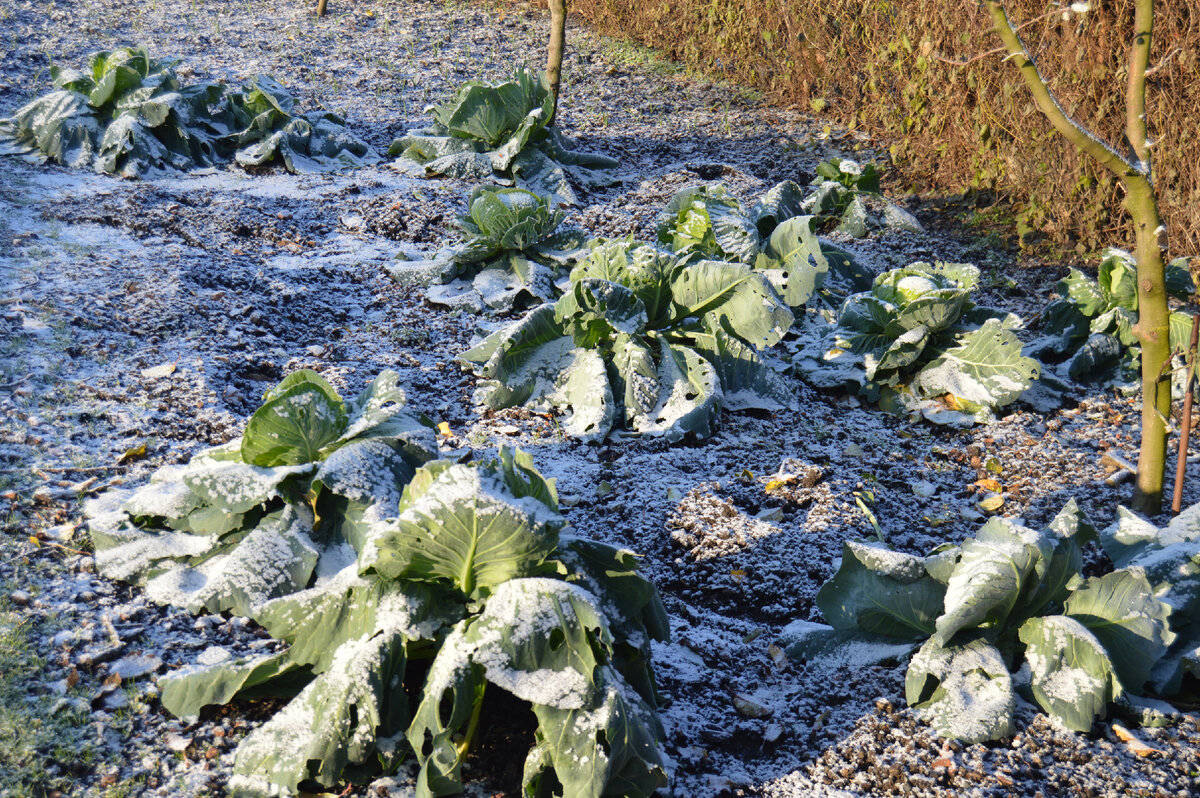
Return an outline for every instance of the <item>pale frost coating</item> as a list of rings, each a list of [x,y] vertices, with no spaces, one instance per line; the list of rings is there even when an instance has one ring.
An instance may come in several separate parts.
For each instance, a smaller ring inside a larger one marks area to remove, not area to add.
[[[228,553],[214,557],[193,568],[176,564],[168,571],[146,583],[146,595],[157,603],[181,606],[197,612],[213,601],[224,603],[244,596],[245,610],[277,595],[280,589],[292,585],[297,565],[310,558],[309,570],[317,562],[318,551],[308,535],[310,525],[298,515],[293,514],[289,520],[286,515],[274,523],[264,523],[252,530],[243,541]]]
[[[275,496],[279,484],[291,476],[310,473],[317,467],[313,463],[290,466],[262,467],[235,461],[192,463],[183,479],[188,487],[212,504],[224,505],[233,512],[243,512]]]
[[[186,466],[165,466],[154,473],[149,483],[136,490],[124,504],[122,508],[129,516],[136,517],[143,516],[160,517],[172,520],[180,519],[201,505],[201,501],[181,479],[187,472]]]
[[[853,541],[847,541],[859,561],[869,570],[879,572],[905,583],[915,582],[923,578],[926,574],[923,558],[888,549],[881,545],[874,545]]]
[[[233,657],[228,650],[222,647],[216,646],[209,646],[196,657],[196,664],[203,666],[212,666],[229,660]]]
[[[97,549],[94,556],[97,568],[108,578],[125,581],[133,579],[163,560],[199,556],[209,551],[215,543],[215,538],[181,532],[145,533],[130,524],[107,533],[118,544],[110,548]]]
[[[572,668],[556,671],[543,669],[528,671],[515,666],[504,644],[506,638],[511,647],[518,649],[534,636],[547,636],[555,629],[565,625],[582,624],[582,619],[564,617],[572,608],[572,600],[589,604],[598,615],[595,598],[585,589],[555,579],[527,578],[510,580],[499,586],[490,598],[476,626],[480,633],[472,659],[484,668],[490,681],[510,691],[519,698],[538,704],[564,709],[576,709],[584,707],[592,674],[583,674]]]

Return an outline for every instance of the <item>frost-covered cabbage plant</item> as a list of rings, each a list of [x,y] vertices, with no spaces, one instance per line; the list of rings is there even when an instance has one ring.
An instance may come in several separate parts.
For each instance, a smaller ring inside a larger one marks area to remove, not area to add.
[[[1026,354],[1049,364],[1057,364],[1055,371],[1059,378],[1084,383],[1117,383],[1136,387],[1140,382],[1140,344],[1132,331],[1137,319],[1138,302],[1135,260],[1127,251],[1111,248],[1106,250],[1098,270],[1098,280],[1093,280],[1075,268],[1056,286],[1061,297],[1051,302],[1042,313],[1042,336],[1027,347]],[[1184,257],[1171,262],[1166,270],[1166,289],[1171,296],[1185,301],[1196,291]],[[1170,314],[1169,329],[1172,348],[1178,351],[1186,348],[1190,335],[1191,317],[1181,311]]]
[[[349,133],[340,117],[324,112],[295,116],[292,112],[293,100],[282,86],[269,77],[259,76],[239,93],[228,93],[216,82],[182,86],[174,71],[179,59],[152,59],[145,48],[127,47],[91,55],[87,72],[53,67],[50,74],[56,90],[36,99],[0,123],[0,153],[29,155],[75,168],[87,167],[132,178],[168,171],[215,166],[232,158],[242,165],[259,165],[280,157],[289,171],[315,171],[361,165],[377,158],[368,146]]]
[[[792,313],[762,276],[743,265],[714,261],[686,263],[655,247],[630,241],[599,242],[570,274],[571,287],[555,304],[544,304],[459,357],[483,379],[475,398],[492,409],[524,405],[566,411],[565,433],[587,440],[602,440],[615,426],[676,441],[690,433],[701,439],[713,433],[722,408],[776,410],[794,406],[796,400],[782,379],[759,352],[778,342],[791,325]]]
[[[1200,680],[1200,505],[1193,505],[1182,512],[1161,529],[1125,508],[1119,508],[1116,522],[1100,532],[1100,543],[1115,566],[1133,569],[1142,568],[1159,597],[1171,607],[1170,623],[1177,636],[1172,645],[1151,671],[1150,683],[1160,695],[1168,696],[1180,692],[1185,675]]]
[[[461,85],[454,97],[432,109],[434,125],[431,129],[411,131],[391,144],[388,152],[403,169],[409,164],[418,175],[440,175],[473,180],[503,180],[551,198],[557,204],[577,205],[579,198],[574,186],[589,188],[609,185],[616,181],[611,171],[619,164],[611,158],[573,149],[571,143],[550,122],[555,104],[544,75],[520,66],[512,80],[496,84],[473,80]]]
[[[797,371],[816,387],[850,389],[894,413],[920,412],[934,423],[965,425],[993,420],[993,410],[1014,402],[1039,375],[1038,362],[1022,355],[1021,344],[1012,331],[1022,324],[1017,316],[974,305],[969,296],[979,279],[979,270],[971,264],[916,263],[878,275],[871,290],[849,296],[836,313],[810,315],[800,330],[798,349],[793,361]]]
[[[1013,735],[1016,694],[1020,692],[1072,730],[1087,731],[1123,693],[1140,693],[1152,677],[1152,668],[1176,638],[1167,623],[1171,608],[1159,598],[1144,568],[1126,567],[1098,577],[1081,577],[1081,546],[1096,533],[1072,501],[1040,532],[1001,518],[990,519],[973,538],[957,546],[943,546],[925,558],[891,551],[881,544],[847,541],[837,574],[818,591],[817,603],[830,626],[799,621],[784,629],[788,655],[815,668],[865,665],[903,658],[925,640],[907,666],[906,699],[941,735],[971,743]]]
[[[389,266],[389,271],[401,284],[435,283],[426,294],[430,302],[477,311],[487,307],[497,310],[520,309],[552,300],[560,294],[556,285],[560,270],[565,270],[587,253],[587,235],[579,230],[560,227],[564,213],[551,207],[548,200],[524,189],[484,187],[473,190],[468,200],[469,213],[457,221],[465,239],[460,245],[441,251],[431,260],[400,262]]]
[[[415,761],[418,797],[461,793],[461,768],[480,729],[486,696],[500,688],[529,703],[538,725],[524,771],[524,795],[649,795],[667,782],[649,651],[651,639],[667,640],[667,619],[654,586],[638,573],[632,553],[564,535],[553,481],[542,479],[527,454],[502,448],[498,463],[472,467],[429,458],[424,427],[395,407],[402,402],[386,374],[342,412],[312,376],[275,389],[248,426],[242,444],[204,453],[186,466],[163,469],[146,488],[106,497],[89,508],[99,567],[109,576],[143,583],[152,598],[197,612],[228,610],[253,618],[285,646],[237,658],[218,648],[160,680],[162,705],[180,718],[194,718],[204,707],[264,696],[289,699],[285,707],[241,741],[229,785],[231,795],[256,798],[322,791]]]
[[[190,611],[250,613],[259,603],[309,588],[316,579],[334,572],[353,559],[370,529],[394,511],[401,487],[411,479],[417,468],[437,455],[436,439],[430,426],[407,409],[396,372],[384,371],[354,400],[346,402],[318,373],[301,369],[265,393],[263,405],[251,416],[241,439],[199,452],[187,464],[163,466],[140,489],[111,491],[87,506],[98,571],[108,577],[143,584],[150,599],[183,607]]]
[[[657,242],[686,260],[717,260],[747,264],[767,277],[780,296],[792,309],[839,300],[848,293],[869,287],[870,279],[848,253],[813,233],[814,217],[804,212],[802,190],[794,182],[784,181],[766,192],[749,210],[721,184],[695,186],[678,192],[656,219]]]

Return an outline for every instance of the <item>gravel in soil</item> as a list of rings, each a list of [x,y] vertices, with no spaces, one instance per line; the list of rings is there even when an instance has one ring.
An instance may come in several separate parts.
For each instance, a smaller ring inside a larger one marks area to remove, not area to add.
[[[792,619],[820,620],[814,593],[833,572],[845,538],[877,535],[854,499],[866,497],[888,543],[914,554],[971,535],[981,523],[979,478],[1003,484],[1001,513],[1041,524],[1073,496],[1102,524],[1128,491],[1109,476],[1116,458],[1134,459],[1137,413],[1130,399],[1097,393],[1050,415],[1018,405],[995,426],[960,432],[902,420],[796,383],[801,412],[726,415],[717,436],[694,446],[617,435],[599,447],[563,439],[553,419],[519,410],[480,414],[454,357],[500,319],[441,311],[390,280],[383,266],[448,244],[469,184],[410,180],[384,165],[342,175],[308,176],[223,170],[132,183],[5,158],[0,164],[0,517],[6,544],[0,563],[0,633],[29,642],[14,655],[39,664],[22,684],[25,711],[67,717],[83,735],[69,751],[34,743],[35,783],[2,785],[13,793],[220,795],[238,741],[275,708],[270,704],[234,704],[187,726],[160,710],[152,678],[217,647],[233,654],[276,645],[254,626],[236,618],[193,616],[152,605],[138,591],[96,576],[80,523],[79,500],[115,485],[140,483],[155,468],[237,435],[265,389],[291,370],[314,367],[344,391],[356,391],[384,367],[400,370],[413,406],[450,425],[446,452],[469,448],[480,458],[502,443],[520,444],[558,485],[575,531],[639,551],[671,614],[673,641],[655,647],[676,795],[1186,795],[1197,791],[1197,718],[1191,713],[1172,729],[1135,731],[1159,754],[1137,757],[1101,722],[1090,735],[1065,732],[1024,706],[1017,738],[967,748],[940,740],[903,707],[900,666],[812,673],[781,658],[773,642]],[[375,148],[428,121],[423,109],[469,77],[501,78],[519,61],[540,62],[547,16],[530,6],[333,1],[330,15],[317,21],[304,4],[105,0],[44,4],[12,0],[0,12],[0,116],[47,88],[47,62],[76,65],[91,51],[137,41],[186,59],[187,78],[240,82],[261,71],[276,75],[296,95],[299,106],[338,109]],[[623,181],[570,211],[567,222],[601,236],[650,235],[655,214],[681,187],[717,179],[748,200],[783,178],[808,182],[818,161],[836,154],[870,157],[870,142],[793,111],[757,105],[746,91],[693,78],[572,26],[562,122],[583,145],[621,160]],[[843,244],[874,270],[922,259],[975,260],[990,277],[985,301],[1029,315],[1045,301],[1058,272],[1024,272],[1018,284],[1002,278],[1019,264],[962,236],[888,231]],[[502,736],[488,742],[466,773],[476,794],[514,793],[507,762],[524,746]],[[404,773],[371,787],[375,795],[406,793]],[[924,216],[931,231],[947,221]]]

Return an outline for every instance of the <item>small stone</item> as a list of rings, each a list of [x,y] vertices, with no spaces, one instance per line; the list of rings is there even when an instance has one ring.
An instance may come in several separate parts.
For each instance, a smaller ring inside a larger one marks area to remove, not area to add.
[[[168,733],[164,738],[164,742],[166,746],[170,751],[178,753],[185,751],[191,744],[193,740],[189,737],[184,737],[178,734],[172,733]]]
[[[9,597],[13,603],[19,606],[26,606],[30,604],[31,600],[31,596],[27,591],[21,590],[16,590],[11,593]]]
[[[143,379],[160,379],[169,376],[175,372],[177,366],[173,363],[166,363],[161,365],[144,369],[140,372]]]
[[[313,357],[319,357],[323,355],[325,350],[325,347],[321,345],[311,345],[306,348],[306,352]]]
[[[131,655],[118,660],[111,665],[109,672],[123,679],[136,678],[156,671],[163,666],[162,660],[154,655]]]
[[[205,752],[205,759],[210,760],[217,758],[220,754],[219,749],[215,746],[210,746]]]

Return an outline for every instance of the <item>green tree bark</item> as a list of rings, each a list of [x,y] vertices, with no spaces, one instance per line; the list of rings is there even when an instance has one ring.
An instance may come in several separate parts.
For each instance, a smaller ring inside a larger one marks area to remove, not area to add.
[[[1039,109],[1062,136],[1120,178],[1125,189],[1124,206],[1134,221],[1139,313],[1134,332],[1142,346],[1141,361],[1142,391],[1141,439],[1133,507],[1139,512],[1153,516],[1161,510],[1166,452],[1166,422],[1171,406],[1169,362],[1170,355],[1169,322],[1163,252],[1164,230],[1158,210],[1153,180],[1145,114],[1145,89],[1153,23],[1153,0],[1136,0],[1134,33],[1129,56],[1129,76],[1126,91],[1126,136],[1132,153],[1126,157],[1068,115],[1049,88],[1009,19],[1003,0],[984,0],[1010,58],[1015,62]]]
[[[566,0],[549,0],[549,5],[551,18],[546,71],[546,76],[553,99],[553,104],[550,118],[547,125],[553,124],[557,115],[559,93],[561,81],[561,73],[565,42],[566,12]]]

